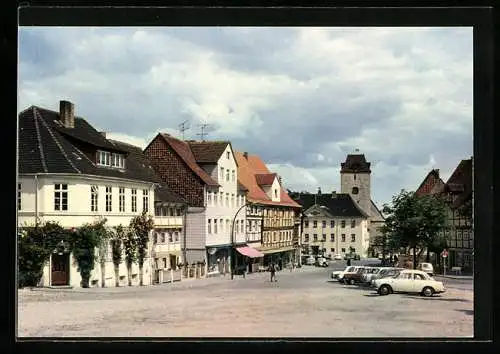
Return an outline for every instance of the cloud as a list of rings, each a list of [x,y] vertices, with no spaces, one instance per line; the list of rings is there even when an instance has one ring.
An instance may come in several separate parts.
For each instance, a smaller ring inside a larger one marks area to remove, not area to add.
[[[161,130],[178,134],[178,125],[188,119],[192,128],[185,132],[187,138],[197,138],[201,122],[211,125],[207,139],[229,139],[237,150],[259,155],[282,176],[286,186],[314,191],[318,188],[339,190],[339,166],[349,152],[358,147],[372,163],[373,198],[385,202],[402,188],[415,189],[431,167],[451,172],[461,159],[472,155],[472,28],[235,28],[225,27],[203,28],[20,28],[19,110],[33,104],[56,109],[60,98],[75,102],[77,113],[111,135],[142,147]]]

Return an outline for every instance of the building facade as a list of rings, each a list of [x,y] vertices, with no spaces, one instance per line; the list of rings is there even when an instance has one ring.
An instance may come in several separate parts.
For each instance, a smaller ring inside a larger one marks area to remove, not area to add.
[[[187,264],[202,261],[206,262],[208,275],[223,274],[230,271],[232,246],[245,244],[245,215],[244,206],[246,202],[245,193],[238,184],[238,169],[231,144],[227,141],[184,141],[173,137],[167,134],[158,134],[144,151],[150,160],[163,183],[185,200],[188,206],[185,225],[186,239],[185,251]]]
[[[337,194],[335,191],[330,194],[323,194],[319,190],[317,194],[295,194],[294,199],[301,203],[304,209],[303,216],[303,222],[302,245],[303,254],[316,255],[322,255],[332,257],[339,255],[343,257],[354,252],[364,258],[368,256],[369,239],[368,224],[368,215],[361,210],[349,194]]]
[[[33,106],[19,113],[19,138],[18,213],[18,228],[33,226],[38,222],[57,222],[66,229],[76,229],[85,224],[106,218],[106,226],[113,227],[120,225],[127,227],[132,218],[144,212],[152,214],[154,199],[154,186],[157,181],[153,171],[139,148],[106,138],[104,133],[99,132],[84,119],[76,116],[74,106],[71,102],[61,100],[59,112]],[[73,255],[67,251],[63,253],[53,253],[44,269],[40,286],[68,286],[79,287],[81,280]],[[91,286],[101,285],[103,271],[105,285],[115,285],[115,277],[110,250],[103,269],[96,263],[90,279]],[[144,283],[151,282],[150,257],[144,263]],[[121,283],[125,284],[127,271],[125,265],[121,263],[119,271]],[[138,282],[138,267],[135,263],[132,268],[133,284]]]
[[[246,237],[249,245],[260,252],[263,257],[258,257],[260,253],[254,253],[255,255],[251,261],[247,259],[249,270],[255,270],[257,266],[266,266],[271,262],[275,262],[281,268],[290,263],[298,263],[300,256],[300,229],[295,222],[300,214],[301,205],[291,199],[283,187],[277,174],[270,172],[264,162],[257,155],[250,155],[246,152],[236,152],[236,158],[238,162],[238,171],[239,181],[247,190],[247,199],[249,203],[246,216],[248,225]]]
[[[152,263],[155,274],[154,281],[156,283],[171,281],[171,276],[174,271],[180,280],[180,266],[186,258],[185,253],[186,235],[184,226],[186,217],[187,206],[186,202],[182,197],[171,191],[165,186],[157,185],[155,189],[154,214],[154,222],[155,226],[153,232]]]

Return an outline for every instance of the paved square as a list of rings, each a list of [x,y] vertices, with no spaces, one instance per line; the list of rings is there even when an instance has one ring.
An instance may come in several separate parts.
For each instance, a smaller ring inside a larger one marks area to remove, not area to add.
[[[293,272],[285,270],[278,273],[278,282],[270,283],[268,273],[250,275],[245,279],[238,277],[232,280],[228,277],[142,287],[106,288],[59,290],[48,289],[20,290],[18,301],[18,336],[52,336],[59,337],[102,336],[109,337],[122,336],[185,337],[197,336],[224,337],[473,337],[473,302],[472,281],[464,282],[444,279],[447,293],[429,298],[412,295],[395,294],[387,296],[379,296],[369,289],[343,285],[329,280],[331,269],[305,267]]]

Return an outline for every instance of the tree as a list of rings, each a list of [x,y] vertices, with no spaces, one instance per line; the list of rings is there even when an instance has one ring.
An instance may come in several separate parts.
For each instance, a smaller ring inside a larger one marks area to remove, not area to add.
[[[137,243],[135,233],[129,227],[125,232],[123,239],[122,238],[124,252],[125,254],[125,259],[127,270],[128,282],[128,286],[131,286],[131,274],[132,266],[136,259],[136,255]]]
[[[413,252],[413,267],[416,268],[417,264],[417,248],[420,255],[424,247],[433,243],[437,238],[439,233],[445,225],[446,216],[444,204],[438,199],[431,196],[418,196],[413,192],[402,190],[399,194],[393,197],[391,205],[384,205],[383,212],[387,215],[385,225],[385,232],[389,239],[388,242],[390,248],[410,248]]]
[[[105,287],[105,283],[106,275],[105,267],[108,256],[109,248],[109,240],[111,236],[111,232],[106,228],[105,224],[107,220],[105,219],[100,219],[96,222],[95,226],[95,230],[97,234],[97,238],[98,244],[97,248],[98,250],[98,258],[100,266],[101,272],[101,287]]]
[[[154,221],[151,216],[147,215],[144,211],[142,214],[137,216],[132,219],[130,223],[130,227],[136,235],[137,245],[137,258],[139,266],[139,273],[140,285],[143,286],[143,267],[144,261],[146,257],[150,239],[150,232],[154,227]]]
[[[81,277],[81,285],[84,289],[89,287],[90,276],[94,268],[96,259],[96,250],[102,242],[101,238],[104,237],[105,228],[104,226],[107,220],[103,219],[90,224],[85,224],[73,233],[72,246],[73,255],[76,261]]]
[[[125,229],[121,224],[115,227],[114,233],[110,239],[112,255],[113,265],[114,263],[115,281],[115,286],[119,288],[119,267],[122,262],[123,242],[125,238]]]

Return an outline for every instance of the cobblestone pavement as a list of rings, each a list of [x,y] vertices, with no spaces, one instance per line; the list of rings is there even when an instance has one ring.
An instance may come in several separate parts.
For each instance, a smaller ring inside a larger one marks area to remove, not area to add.
[[[18,335],[22,337],[79,337],[84,336],[113,337],[117,336],[190,337],[428,337],[473,337],[473,288],[449,287],[446,293],[429,298],[424,298],[417,295],[392,295],[381,297],[369,289],[342,285],[329,280],[330,269],[306,267],[292,272],[285,270],[278,272],[278,282],[269,282],[269,273],[254,274],[243,278],[239,276],[231,281],[229,276],[153,286],[57,290],[51,289],[20,290],[18,298]]]

